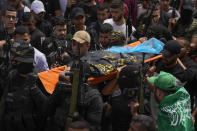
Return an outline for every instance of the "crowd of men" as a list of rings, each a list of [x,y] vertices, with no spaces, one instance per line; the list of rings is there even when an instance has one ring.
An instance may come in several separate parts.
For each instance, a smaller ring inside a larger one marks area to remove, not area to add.
[[[197,91],[196,87],[197,83],[197,0],[89,0],[1,0],[0,3],[0,113],[0,131],[114,131],[194,131],[196,126],[197,108]],[[97,70],[93,68],[86,60],[93,53],[100,54],[113,46],[123,46],[138,41],[142,43],[151,38],[155,38],[163,42],[164,46],[161,52],[162,58],[146,63],[148,69],[143,69],[143,65],[133,53],[132,66],[126,63],[122,66],[116,67],[116,76],[102,81],[96,84],[89,84],[88,78],[95,76]],[[66,68],[59,75],[59,79],[52,93],[47,92],[46,88],[38,74],[66,65]]]

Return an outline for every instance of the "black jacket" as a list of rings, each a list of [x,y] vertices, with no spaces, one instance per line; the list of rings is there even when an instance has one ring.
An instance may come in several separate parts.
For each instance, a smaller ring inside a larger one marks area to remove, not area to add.
[[[45,124],[45,118],[52,112],[47,112],[50,108],[50,111],[54,111],[55,108],[58,103],[61,102],[62,90],[59,88],[55,89],[54,93],[49,97],[46,97],[36,85],[37,80],[37,76],[33,74],[28,74],[28,77],[26,78],[19,75],[16,70],[11,70],[13,71],[10,71],[9,75],[5,82],[8,83],[3,85],[7,85],[4,89],[3,97],[1,97],[0,108],[1,108],[0,112],[1,116],[0,117],[0,130],[3,131],[43,131]]]
[[[76,108],[77,108],[75,113],[73,114],[77,114],[79,115],[74,115],[73,121],[80,120],[85,120],[90,123],[91,127],[91,129],[95,131],[100,130],[101,119],[102,115],[103,107],[103,102],[101,97],[100,94],[97,89],[92,89],[91,87],[83,85],[79,89],[77,103]],[[48,118],[47,125],[45,130],[48,131],[55,131],[53,130],[60,131],[64,131],[67,118],[69,111],[69,106],[71,102],[71,94],[67,94],[66,96],[65,94],[64,100],[61,105],[58,106],[54,114],[51,114],[51,117]]]

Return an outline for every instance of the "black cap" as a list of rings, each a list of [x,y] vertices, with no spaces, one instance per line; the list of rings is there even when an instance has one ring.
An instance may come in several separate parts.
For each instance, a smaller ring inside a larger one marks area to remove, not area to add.
[[[136,88],[137,85],[139,80],[138,81],[139,75],[139,66],[135,65],[129,65],[125,67],[120,71],[118,81],[118,83],[121,89],[126,88]]]
[[[72,9],[71,14],[71,18],[77,18],[79,16],[85,16],[85,13],[83,9],[79,7],[76,7]]]
[[[28,43],[22,40],[17,40],[12,44],[11,49],[11,51],[15,53],[14,60],[26,63],[33,63],[34,61],[34,50],[32,46]]]
[[[167,58],[168,58],[176,54],[179,54],[181,50],[182,46],[175,40],[171,40],[167,42],[164,46],[163,50],[162,51],[162,55]]]
[[[14,33],[15,35],[19,34],[20,35],[24,35],[25,33],[29,34],[29,32],[28,28],[22,25],[18,26],[17,26]]]

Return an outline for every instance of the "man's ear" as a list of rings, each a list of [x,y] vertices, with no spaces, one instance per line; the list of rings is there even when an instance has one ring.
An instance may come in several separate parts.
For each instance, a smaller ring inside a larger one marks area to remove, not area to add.
[[[15,22],[18,23],[18,18],[16,18]]]
[[[177,58],[180,58],[181,54],[181,51],[178,55],[177,53]]]
[[[86,44],[89,49],[90,47],[90,43],[88,43]]]

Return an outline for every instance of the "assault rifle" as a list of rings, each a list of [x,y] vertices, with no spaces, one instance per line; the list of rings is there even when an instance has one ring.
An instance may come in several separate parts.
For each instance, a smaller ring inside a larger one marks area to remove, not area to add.
[[[76,107],[77,103],[82,104],[84,104],[85,96],[85,91],[82,87],[82,86],[86,86],[87,84],[87,73],[85,72],[86,68],[85,70],[85,66],[84,64],[80,58],[80,43],[78,43],[78,47],[79,55],[77,58],[77,59],[74,60],[71,71],[72,71],[72,79],[73,77],[72,87],[71,104],[70,103],[69,111],[66,123],[65,131],[67,131],[69,126],[72,121],[74,116],[74,112],[76,111]],[[77,101],[79,97],[81,101],[77,102]]]

